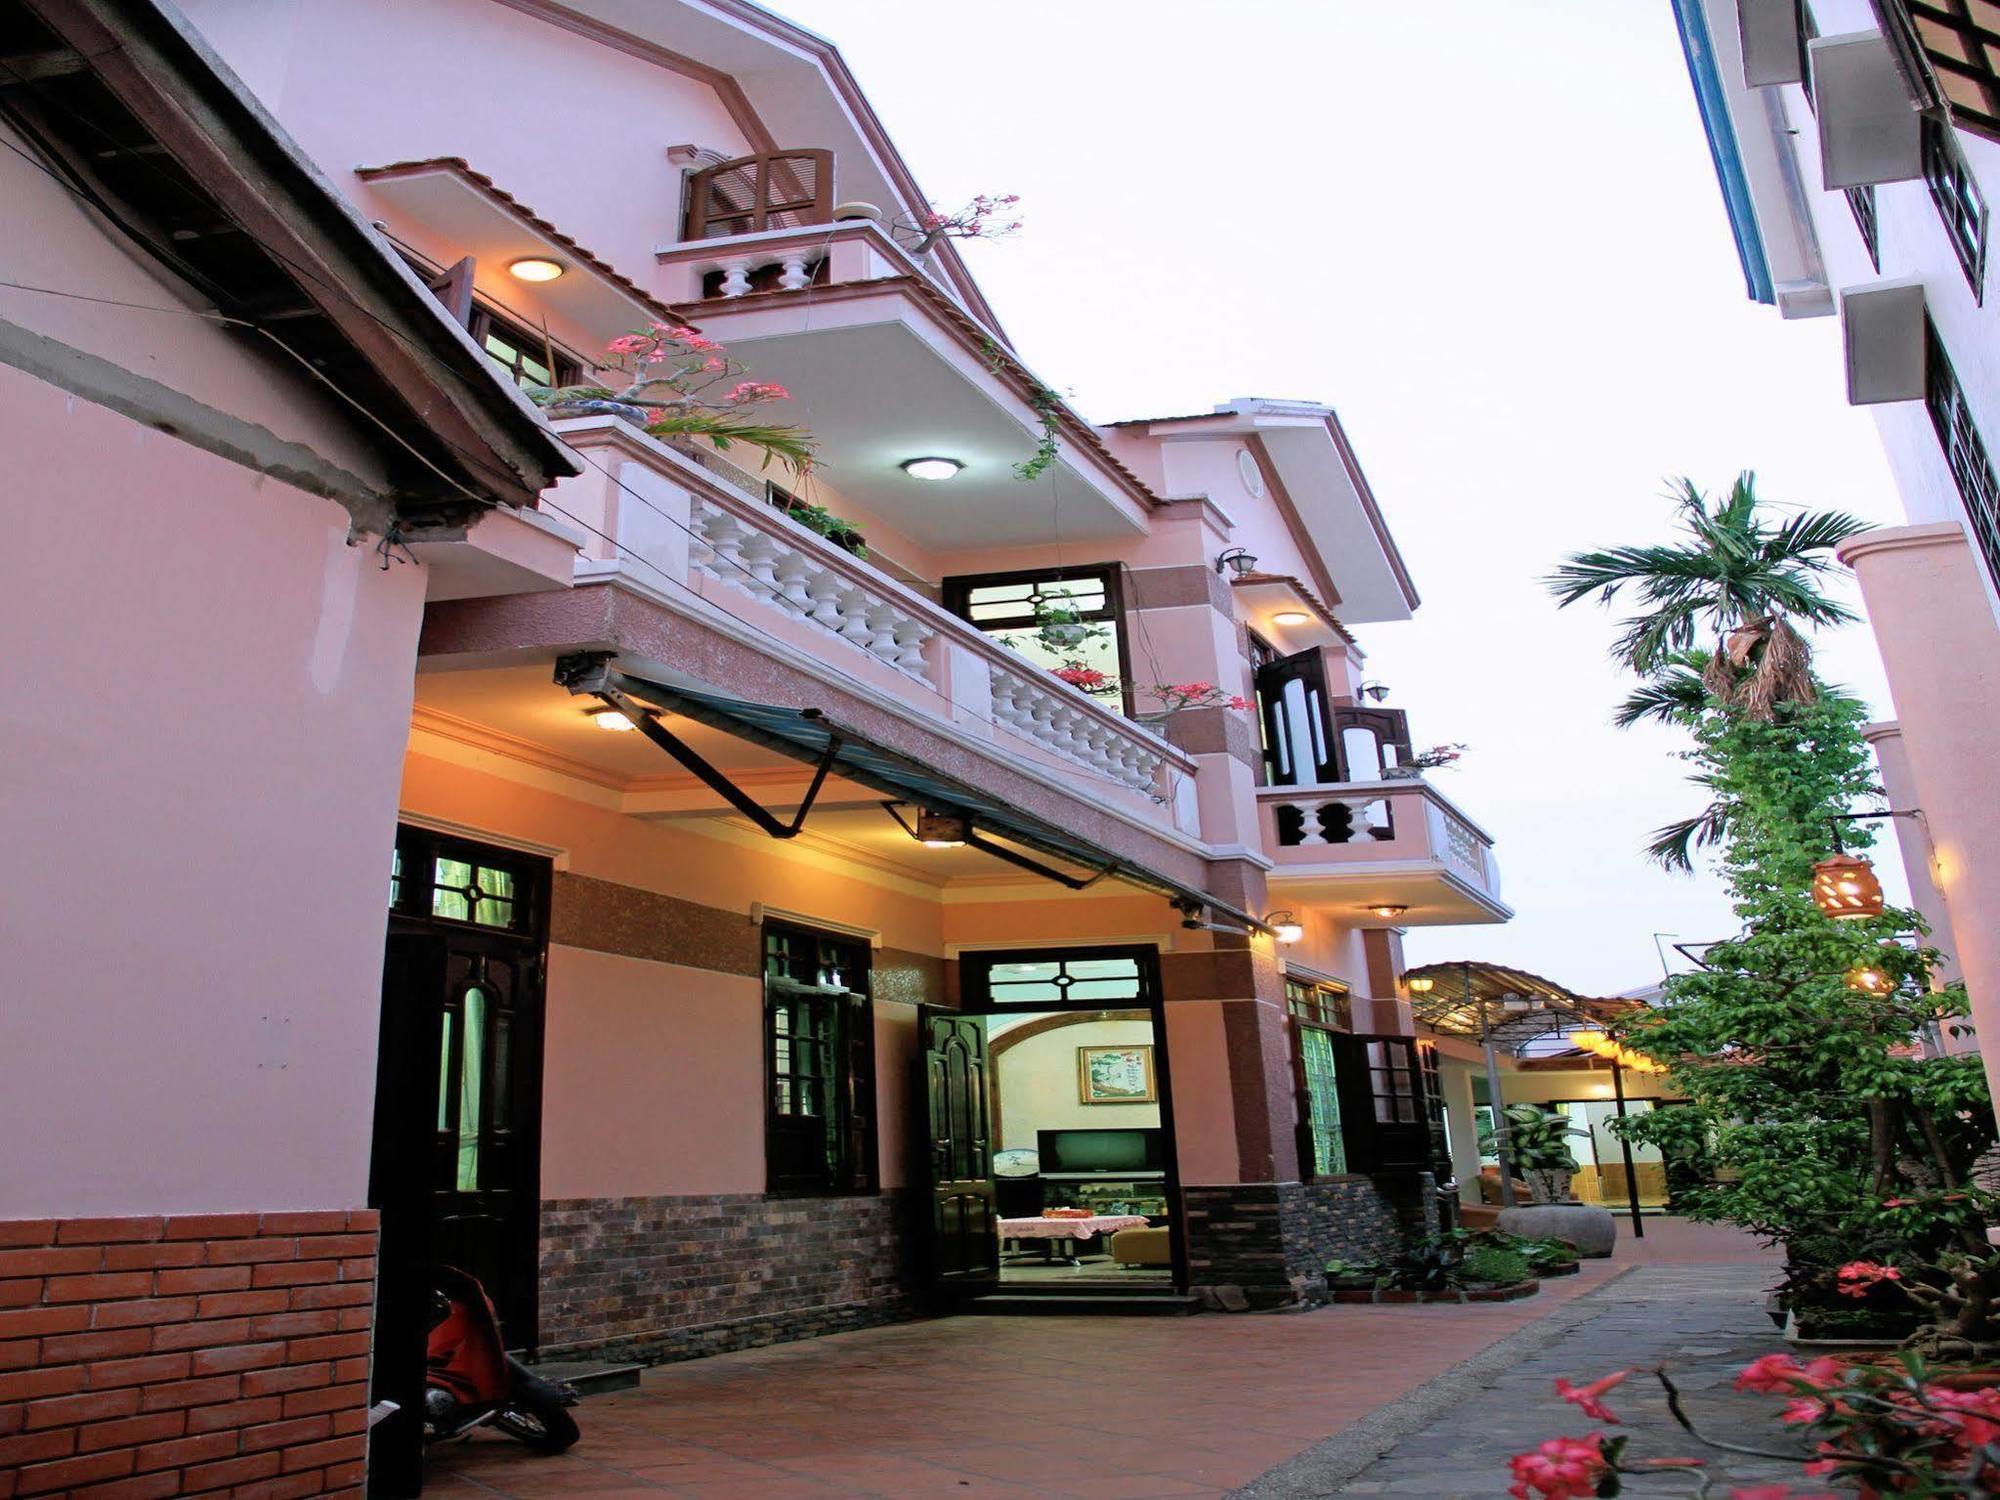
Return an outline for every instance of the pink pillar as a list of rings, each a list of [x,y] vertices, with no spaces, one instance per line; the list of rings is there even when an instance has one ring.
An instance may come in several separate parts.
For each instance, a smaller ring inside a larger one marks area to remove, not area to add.
[[[2000,1040],[2000,798],[1994,791],[1994,747],[2000,740],[2000,638],[1978,559],[1959,524],[1947,523],[1874,530],[1839,549],[1859,580],[1896,703],[1910,779],[1933,849],[1933,873],[1950,919],[1977,1029],[1983,1038]],[[1981,1047],[1990,1088],[2000,1100],[2000,1047]]]

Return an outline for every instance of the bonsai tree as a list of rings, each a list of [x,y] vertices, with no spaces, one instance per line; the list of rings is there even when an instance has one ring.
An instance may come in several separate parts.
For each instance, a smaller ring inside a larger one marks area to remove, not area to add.
[[[1680,1191],[1676,1204],[1693,1219],[1732,1222],[1785,1245],[1791,1268],[1782,1294],[1793,1309],[1842,1305],[1839,1267],[1858,1260],[1889,1265],[1951,1307],[1954,1345],[1961,1351],[2000,1337],[1983,1310],[2000,1302],[2000,1265],[1987,1255],[1982,1228],[1995,1199],[1968,1184],[1967,1169],[1993,1136],[1993,1113],[1977,1056],[1925,1056],[1921,1036],[1966,1014],[1963,991],[1934,992],[1922,919],[1907,909],[1837,921],[1811,898],[1814,866],[1842,844],[1865,848],[1874,834],[1846,816],[1878,800],[1858,702],[1814,677],[1809,646],[1785,621],[1838,624],[1850,614],[1818,589],[1825,553],[1860,524],[1827,512],[1766,525],[1749,475],[1713,510],[1688,483],[1677,507],[1688,542],[1577,555],[1550,582],[1562,604],[1631,585],[1655,610],[1624,622],[1615,653],[1645,679],[1620,720],[1654,719],[1683,728],[1707,809],[1655,837],[1653,857],[1686,868],[1699,848],[1715,847],[1741,932],[1706,949],[1699,970],[1668,979],[1661,1004],[1619,1029],[1623,1040],[1662,1063],[1688,1106],[1631,1117],[1618,1128],[1672,1158],[1708,1160],[1711,1176]],[[1704,646],[1694,635],[1703,624],[1716,635]],[[1968,1273],[1983,1291],[1968,1301]],[[1746,649],[1740,632],[1762,632]]]
[[[1565,1116],[1532,1103],[1520,1103],[1504,1107],[1501,1128],[1481,1134],[1479,1145],[1482,1154],[1501,1154],[1500,1137],[1505,1136],[1505,1156],[1528,1183],[1537,1203],[1555,1203],[1565,1198],[1578,1164],[1568,1139],[1585,1133],[1570,1126]]]

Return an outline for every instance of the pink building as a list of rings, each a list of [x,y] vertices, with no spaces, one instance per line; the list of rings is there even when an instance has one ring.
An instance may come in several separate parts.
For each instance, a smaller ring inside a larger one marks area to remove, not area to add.
[[[2000,304],[1989,302],[1991,211],[2000,179],[2000,17],[1990,5],[1866,0],[1674,0],[1677,21],[1751,295],[1789,318],[1838,317],[1848,401],[1872,410],[1909,524],[1867,532],[1839,550],[1857,576],[1895,700],[1896,719],[1870,731],[1914,899],[1947,957],[1940,979],[1964,979],[1979,1032],[2000,1036],[2000,798],[1994,797],[1991,747],[2000,729],[2000,492]],[[2000,1098],[2000,1048],[1983,1048],[1987,1076]],[[1975,1043],[1964,1033],[1941,1040],[1960,1049]]]
[[[831,45],[740,0],[350,0],[339,7],[249,0],[0,2],[0,163],[10,206],[0,332],[8,443],[25,496],[1,602],[24,671],[4,713],[5,932],[17,1012],[0,1079],[16,1159],[0,1201],[0,1460],[21,1496],[129,1481],[132,1494],[329,1492],[360,1485],[367,1406],[402,1402],[369,1443],[373,1492],[414,1492],[424,1268],[442,1258],[478,1274],[516,1344],[552,1361],[664,1360],[900,1318],[937,1306],[1121,1295],[1169,1309],[1218,1286],[1268,1305],[1300,1297],[1330,1255],[1382,1248],[1450,1212],[1443,1096],[1400,989],[1402,928],[1506,920],[1489,838],[1414,767],[1407,719],[1370,687],[1358,631],[1408,618],[1418,598],[1349,442],[1326,406],[1241,398],[1200,413],[1091,426],[1021,362],[948,238],[927,244],[924,199]],[[615,337],[660,323],[721,342],[816,446],[806,478],[600,410],[538,412],[515,386],[593,384]],[[1090,1213],[1089,1232],[1048,1239],[1050,1208]]]

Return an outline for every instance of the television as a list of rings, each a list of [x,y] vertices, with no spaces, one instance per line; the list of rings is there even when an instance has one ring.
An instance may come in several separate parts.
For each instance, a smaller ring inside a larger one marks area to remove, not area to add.
[[[1117,1129],[1045,1129],[1037,1131],[1041,1172],[1046,1173],[1122,1173],[1163,1172],[1166,1166],[1163,1132],[1158,1126]]]

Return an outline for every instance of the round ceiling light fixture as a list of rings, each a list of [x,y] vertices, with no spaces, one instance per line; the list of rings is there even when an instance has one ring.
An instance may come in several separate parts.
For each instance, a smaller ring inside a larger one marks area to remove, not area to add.
[[[1304,625],[1310,622],[1312,617],[1308,611],[1297,609],[1283,609],[1274,612],[1272,619],[1275,624],[1288,627]]]
[[[948,480],[960,473],[966,466],[962,461],[942,456],[925,456],[908,459],[902,462],[899,467],[913,478],[932,481]]]
[[[1388,920],[1400,916],[1408,910],[1408,906],[1388,903],[1376,903],[1364,908],[1381,919]]]
[[[509,273],[521,281],[538,283],[554,281],[566,273],[567,267],[560,262],[546,257],[523,257],[511,261],[508,266]]]

